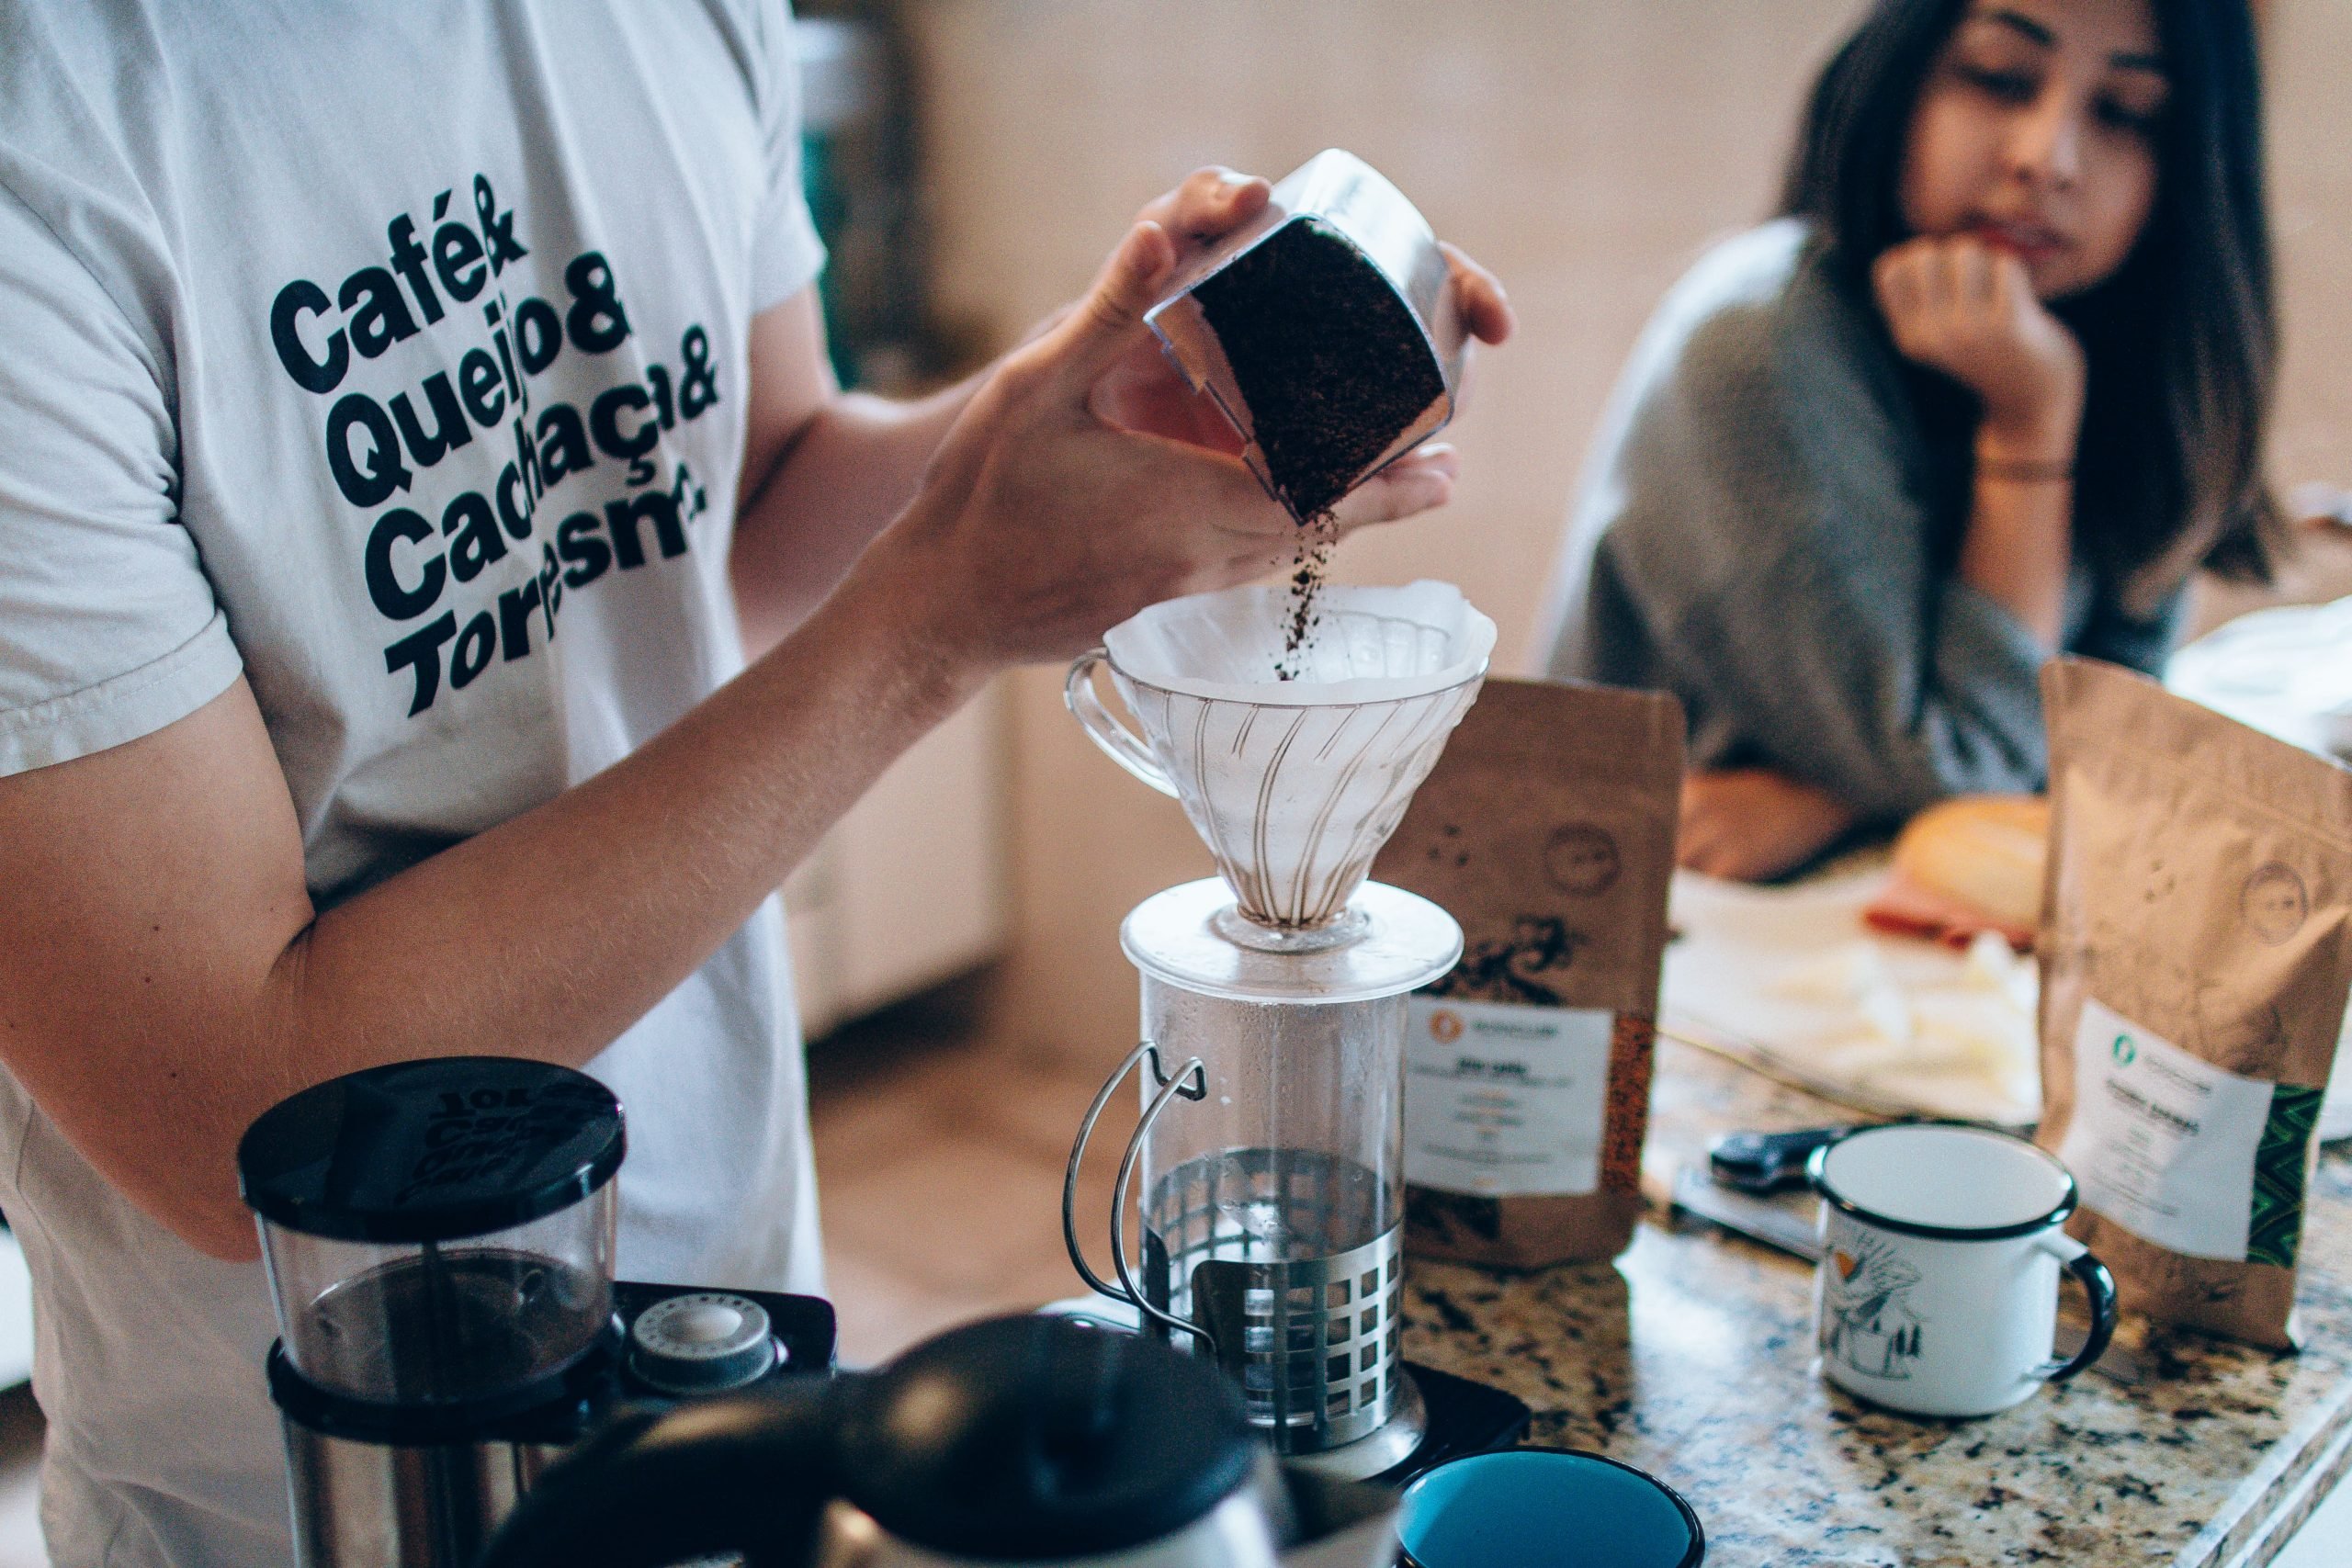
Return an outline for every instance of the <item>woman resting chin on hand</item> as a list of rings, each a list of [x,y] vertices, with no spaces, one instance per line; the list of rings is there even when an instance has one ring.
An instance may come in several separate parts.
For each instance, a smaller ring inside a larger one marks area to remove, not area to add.
[[[2030,793],[2045,783],[2039,666],[2064,651],[2154,671],[2171,647],[2187,574],[2200,563],[2240,576],[2266,576],[2278,517],[2257,468],[2275,355],[2253,28],[2244,0],[1880,0],[1815,84],[1779,220],[1717,246],[1675,288],[1636,348],[1602,427],[1554,593],[1548,666],[1553,675],[1672,690],[1685,705],[1693,767],[1683,796],[1681,863],[1715,874],[1757,880],[1796,869],[1854,829],[1890,825],[1953,793]]]
[[[1898,349],[1911,361],[1943,372],[1974,393],[1984,412],[1977,428],[1974,505],[1959,561],[1960,577],[2007,609],[2041,644],[2055,649],[2062,636],[2070,554],[2070,484],[2086,383],[2084,354],[2073,333],[2037,299],[2020,253],[1997,231],[1913,239],[1883,254],[1871,272],[1878,302]],[[1856,824],[1857,814],[1838,795],[1770,768],[1695,770],[1685,782],[1679,852],[1681,865],[1713,875],[1747,881],[1778,876],[1813,859]]]

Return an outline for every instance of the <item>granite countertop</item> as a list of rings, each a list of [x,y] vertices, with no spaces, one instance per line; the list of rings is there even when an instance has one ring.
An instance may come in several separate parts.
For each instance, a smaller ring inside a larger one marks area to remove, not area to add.
[[[2088,1373],[2000,1415],[1964,1422],[1907,1417],[1863,1405],[1812,1374],[1811,1266],[1700,1223],[1650,1215],[1621,1259],[1514,1275],[1417,1258],[1408,1270],[1405,1345],[1412,1359],[1510,1390],[1535,1409],[1529,1443],[1598,1450],[1656,1473],[1688,1497],[1706,1526],[1709,1568],[1849,1564],[1884,1568],[2042,1563],[2259,1568],[2352,1463],[2352,1152],[2339,1146],[2323,1156],[2306,1224],[2300,1306],[2304,1350],[2285,1356],[2128,1320],[2119,1337],[2149,1374],[2131,1387]],[[1785,1130],[1854,1120],[1850,1113],[1687,1046],[1660,1042],[1650,1142],[1652,1158],[1700,1158],[1711,1134],[1734,1128]]]

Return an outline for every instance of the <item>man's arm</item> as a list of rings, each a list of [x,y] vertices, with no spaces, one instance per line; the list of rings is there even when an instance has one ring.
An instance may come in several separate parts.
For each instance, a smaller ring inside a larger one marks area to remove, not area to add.
[[[875,570],[842,590],[807,629],[624,761],[542,806],[432,858],[322,917],[309,904],[298,823],[273,750],[244,682],[190,716],[137,742],[0,782],[0,885],[8,889],[0,964],[0,1055],[74,1145],[133,1201],[209,1254],[251,1257],[255,1233],[234,1193],[233,1143],[255,1114],[299,1088],[366,1065],[486,1050],[582,1065],[682,980],[736,928],[888,761],[967,695],[984,668],[906,636],[902,596],[922,592],[899,571]]]
[[[831,371],[819,293],[814,286],[757,316],[751,333],[746,446],[730,568],[747,651],[756,656],[790,632],[833,590],[874,536],[915,497],[936,448],[989,373],[984,372],[920,400],[901,402],[840,390]],[[1117,427],[1237,454],[1240,441],[1207,396],[1187,389],[1148,334],[1138,333],[1090,394],[1092,412]],[[1270,192],[1266,183],[1212,166],[1142,208],[1136,219],[1165,230],[1182,254],[1209,245],[1261,211]],[[1430,448],[1399,460],[1341,504],[1340,518],[1349,524],[1399,515],[1430,503],[1417,499],[1450,485],[1456,467],[1451,448]],[[1459,304],[1473,338],[1500,343],[1511,331],[1511,314],[1498,282],[1474,261],[1448,246]],[[1032,333],[1032,342],[1058,323],[1058,317]]]
[[[747,651],[756,657],[801,623],[839,582],[876,535],[915,497],[933,455],[988,374],[983,372],[920,400],[904,402],[841,390],[832,374],[819,290],[814,284],[754,318],[750,335],[745,451],[738,490],[738,515],[729,565]],[[1214,167],[1201,169],[1136,214],[1166,231],[1181,250],[1211,243],[1261,210],[1271,192],[1265,182]],[[1141,381],[1164,398],[1172,379],[1148,338],[1135,344],[1117,381]],[[1489,277],[1478,273],[1475,295],[1499,297]],[[1049,321],[1029,341],[1057,324]]]
[[[817,289],[812,287],[755,317],[752,326],[746,447],[730,568],[747,651],[756,657],[800,625],[842,579],[872,538],[916,495],[927,462],[980,382],[978,376],[918,401],[901,402],[840,390],[831,374]]]
[[[1092,388],[1143,336],[1138,318],[1177,255],[1166,231],[1148,222],[1133,230],[1081,305],[1005,362],[970,396],[928,464],[920,491],[802,629],[621,763],[537,807],[424,861],[323,915],[308,902],[299,825],[254,701],[243,684],[142,740],[0,781],[0,1057],[102,1176],[194,1246],[223,1258],[253,1256],[255,1235],[234,1194],[233,1145],[254,1116],[296,1089],[372,1064],[471,1052],[519,1053],[583,1064],[702,963],[889,761],[996,671],[1019,660],[1068,656],[1146,604],[1259,576],[1288,542],[1292,527],[1238,459],[1113,426],[1090,411]],[[1444,501],[1450,476],[1434,471],[1382,493],[1395,516]]]

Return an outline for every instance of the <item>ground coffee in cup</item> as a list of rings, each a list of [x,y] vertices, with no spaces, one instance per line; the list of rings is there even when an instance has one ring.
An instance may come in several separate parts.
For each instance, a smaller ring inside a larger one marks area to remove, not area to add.
[[[1490,678],[1374,865],[1374,875],[1437,901],[1464,927],[1465,953],[1456,969],[1412,999],[1406,1103],[1408,1251],[1430,1256],[1525,1268],[1613,1256],[1629,1243],[1642,1205],[1638,1188],[1683,761],[1684,716],[1669,694]]]
[[[1409,304],[1374,262],[1342,232],[1310,219],[1285,224],[1193,288],[1195,297],[1223,348],[1252,419],[1251,430],[1276,494],[1302,525],[1327,513],[1448,390],[1426,333]]]
[[[2297,1257],[2318,1113],[2352,987],[2352,771],[2236,723],[2114,666],[2068,659],[2047,667],[2042,682],[2051,739],[2052,829],[2041,945],[2044,1113],[2037,1137],[2075,1173],[2085,1204],[2069,1228],[2109,1264],[2127,1309],[2268,1347],[2290,1346]]]
[[[1317,624],[1317,601],[1336,533],[1331,509],[1381,467],[1428,440],[1453,416],[1469,339],[1446,254],[1423,218],[1394,186],[1351,153],[1329,148],[1277,182],[1261,216],[1208,247],[1172,280],[1170,294],[1145,316],[1192,387],[1209,395],[1243,439],[1245,460],[1300,526],[1285,617],[1285,651],[1275,673],[1294,679],[1302,648]]]

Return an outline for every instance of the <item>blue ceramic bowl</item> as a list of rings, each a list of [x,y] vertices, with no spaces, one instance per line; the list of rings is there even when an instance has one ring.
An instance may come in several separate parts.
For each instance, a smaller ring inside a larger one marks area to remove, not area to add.
[[[1704,1556],[1704,1534],[1696,1514],[1678,1493],[1641,1471],[1597,1454],[1570,1450],[1527,1449],[1467,1456],[1437,1465],[1412,1482],[1403,1492],[1397,1528],[1405,1568],[1701,1568]]]

